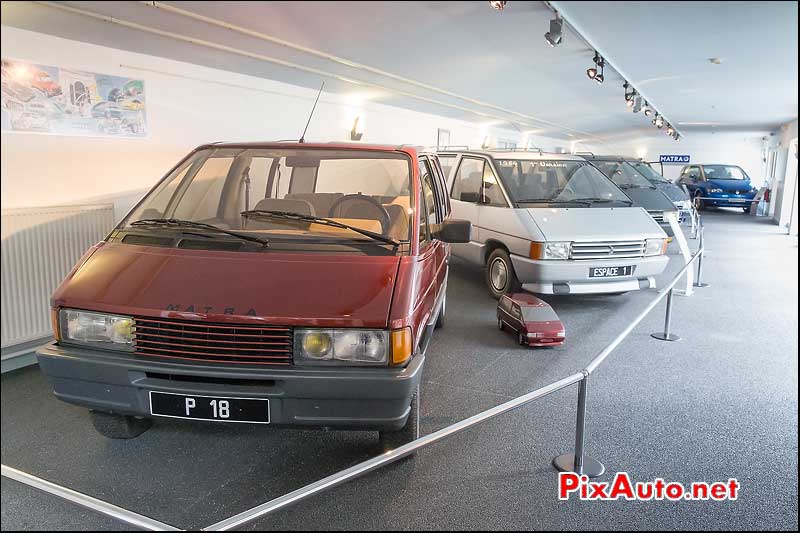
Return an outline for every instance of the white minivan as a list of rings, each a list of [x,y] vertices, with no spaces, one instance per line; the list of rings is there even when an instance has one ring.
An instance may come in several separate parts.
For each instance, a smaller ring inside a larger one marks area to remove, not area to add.
[[[520,288],[543,294],[621,293],[655,286],[655,277],[667,267],[667,236],[644,208],[631,206],[633,202],[610,180],[581,157],[568,154],[553,154],[533,151],[439,151],[439,157],[448,177],[453,217],[472,221],[472,236],[469,243],[452,245],[452,254],[469,262],[485,266],[486,284],[495,298]]]

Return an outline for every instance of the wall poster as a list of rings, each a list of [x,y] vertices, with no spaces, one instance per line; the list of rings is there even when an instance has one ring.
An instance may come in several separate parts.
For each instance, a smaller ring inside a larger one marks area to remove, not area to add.
[[[147,135],[146,104],[143,80],[86,72],[7,59],[1,59],[2,96],[0,103],[0,129],[4,132],[28,132],[78,136],[142,137]]]

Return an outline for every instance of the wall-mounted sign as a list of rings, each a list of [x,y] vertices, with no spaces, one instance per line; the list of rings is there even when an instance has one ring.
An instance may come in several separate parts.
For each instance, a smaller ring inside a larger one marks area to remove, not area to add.
[[[690,155],[660,155],[660,163],[673,163],[688,164],[690,161]]]
[[[30,132],[77,136],[145,137],[147,130],[144,81],[116,76],[69,70],[58,67],[33,64],[15,60],[1,59],[2,94],[0,101],[0,128],[4,132]]]

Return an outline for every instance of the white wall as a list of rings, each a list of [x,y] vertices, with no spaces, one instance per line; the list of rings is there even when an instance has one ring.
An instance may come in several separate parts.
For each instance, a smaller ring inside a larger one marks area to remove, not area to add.
[[[59,38],[2,25],[2,57],[101,73],[144,79],[149,134],[146,139],[91,138],[19,133],[2,133],[2,190],[0,196],[3,208],[109,201],[115,204],[117,218],[121,217],[134,202],[185,154],[197,145],[214,141],[272,140],[296,138],[301,134],[317,91],[268,80]],[[523,133],[498,129],[492,125],[453,119],[370,102],[367,95],[347,97],[324,93],[307,134],[308,141],[346,141],[355,116],[361,115],[365,123],[363,142],[436,146],[437,128],[451,130],[450,144],[479,147],[486,136],[493,144],[498,138],[515,139],[523,145]],[[568,142],[536,137],[533,144],[549,150],[561,146],[569,148]]]

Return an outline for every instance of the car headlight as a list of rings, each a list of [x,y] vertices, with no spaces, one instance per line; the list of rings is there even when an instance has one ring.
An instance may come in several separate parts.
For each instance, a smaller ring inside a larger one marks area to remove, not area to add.
[[[534,259],[557,260],[568,260],[570,256],[572,242],[532,242],[530,248],[530,258]]]
[[[388,365],[392,350],[392,340],[389,331],[381,330],[337,329],[298,329],[294,333],[294,363],[298,365],[333,365],[337,364],[354,365]]]
[[[663,255],[666,251],[667,243],[667,239],[647,239],[645,249],[645,256],[652,256]]]
[[[712,188],[707,191],[712,194],[717,193],[721,193],[724,191],[720,188]]]
[[[61,309],[59,315],[59,326],[62,342],[67,343],[114,350],[133,351],[135,323],[132,317],[123,316],[69,309]]]

